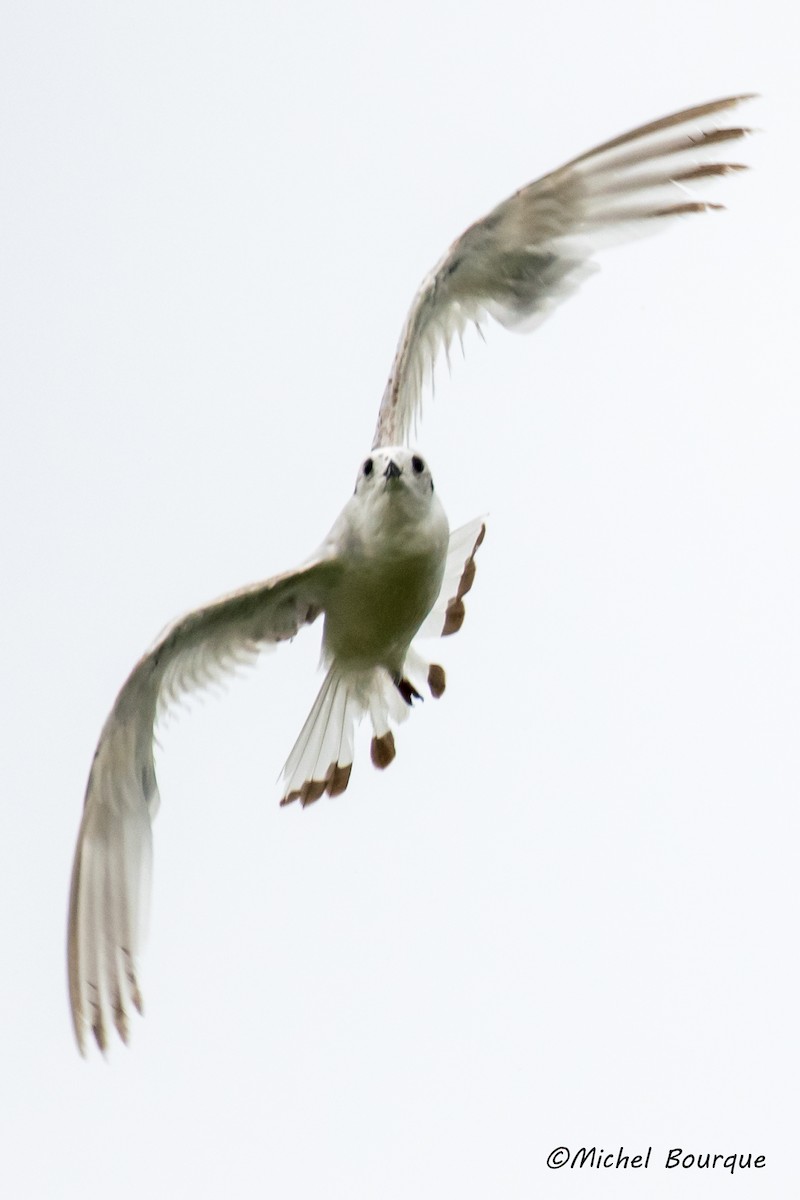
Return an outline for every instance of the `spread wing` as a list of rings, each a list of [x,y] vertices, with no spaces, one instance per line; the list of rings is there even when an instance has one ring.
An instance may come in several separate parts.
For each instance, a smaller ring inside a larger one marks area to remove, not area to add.
[[[585,153],[513,194],[460,236],[421,285],[406,320],[380,408],[373,447],[406,443],[420,409],[422,389],[442,346],[447,351],[454,337],[460,338],[469,322],[478,325],[487,313],[507,328],[533,328],[573,291],[592,269],[591,256],[609,242],[622,240],[666,218],[723,207],[691,198],[685,187],[742,168],[740,164],[716,159],[719,145],[750,132],[742,127],[718,127],[715,116],[752,97],[741,95],[683,110],[628,132]]]
[[[68,948],[69,993],[77,1043],[84,1054],[89,1031],[104,1051],[112,1023],[126,1042],[131,1009],[143,1009],[136,971],[137,957],[145,930],[150,889],[152,822],[159,804],[153,757],[154,728],[158,713],[189,691],[201,688],[242,663],[250,662],[267,646],[293,637],[303,625],[312,623],[324,608],[337,569],[335,559],[323,557],[297,570],[237,591],[172,623],[135,667],[118,696],[102,732],[89,777],[73,867],[69,909]]]

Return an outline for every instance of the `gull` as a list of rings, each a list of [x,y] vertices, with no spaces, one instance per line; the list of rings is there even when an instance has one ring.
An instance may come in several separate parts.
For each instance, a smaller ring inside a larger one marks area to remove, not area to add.
[[[530,329],[548,315],[594,268],[592,255],[608,245],[657,227],[675,217],[722,207],[690,195],[688,187],[743,168],[739,163],[719,160],[719,147],[750,132],[741,126],[718,124],[718,117],[751,96],[741,94],[682,110],[605,142],[514,193],[460,235],[419,288],[406,319],[380,407],[372,447],[359,466],[354,492],[319,548],[297,568],[227,595],[172,622],[128,675],[102,731],[89,775],[71,879],[67,950],[69,993],[75,1036],[82,1055],[92,1037],[105,1054],[113,1027],[127,1043],[132,1010],[143,1011],[137,966],[147,924],[152,854],[152,823],[160,803],[154,764],[154,735],[158,718],[186,694],[207,685],[323,616],[322,661],[326,671],[322,686],[284,767],[282,805],[297,801],[303,806],[347,789],[354,756],[354,728],[367,715],[372,725],[371,760],[381,770],[395,758],[394,730],[426,688],[437,699],[445,692],[445,670],[420,652],[415,639],[451,635],[461,627],[486,523],[480,518],[451,533],[426,457],[409,444],[438,353],[488,315],[507,328]]]

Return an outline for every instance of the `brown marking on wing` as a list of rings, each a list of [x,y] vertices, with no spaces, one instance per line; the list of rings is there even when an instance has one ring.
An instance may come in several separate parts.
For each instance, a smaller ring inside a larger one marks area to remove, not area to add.
[[[114,1023],[118,1033],[123,1043],[127,1045],[129,1040],[129,1026],[126,1014],[121,1002],[121,998],[117,992],[114,998]]]
[[[655,209],[643,215],[648,218],[653,219],[713,211],[723,211],[725,206],[721,204],[704,201],[693,201],[673,205],[669,205],[659,209]]]
[[[475,554],[485,538],[486,526],[482,524],[470,554],[464,566],[455,597],[449,601],[446,610],[444,623],[441,636],[448,636],[458,631],[462,626],[465,615],[465,607],[463,603],[463,597],[469,592],[473,585],[476,572]]]
[[[92,1025],[92,1031],[98,1047],[104,1055],[108,1047],[108,1041],[105,1026],[99,1013],[99,1007],[96,1011],[95,1019]]]
[[[395,758],[396,752],[393,735],[391,729],[388,732],[380,737],[373,737],[371,743],[370,752],[372,761],[375,767],[379,769],[385,769]]]
[[[465,613],[465,607],[462,600],[457,597],[450,601],[447,606],[444,625],[442,631],[442,636],[448,636],[459,631],[464,621]]]
[[[429,668],[427,680],[430,691],[433,698],[437,699],[441,697],[445,690],[446,680],[444,669],[439,664],[431,664]]]
[[[126,976],[133,1004],[139,1014],[143,1016],[143,1002],[137,979],[132,955],[127,947],[122,947],[121,952],[124,957]]]

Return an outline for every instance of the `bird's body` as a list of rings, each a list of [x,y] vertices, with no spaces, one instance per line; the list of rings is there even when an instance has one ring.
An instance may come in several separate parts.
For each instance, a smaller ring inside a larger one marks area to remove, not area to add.
[[[83,1053],[89,1032],[104,1051],[112,1024],[127,1041],[131,1008],[142,1010],[137,968],[149,901],[152,825],[159,801],[153,757],[154,728],[161,710],[240,663],[250,662],[267,646],[290,639],[324,613],[323,661],[328,673],[284,768],[283,804],[298,799],[302,805],[343,792],[350,778],[355,723],[368,714],[373,728],[371,761],[383,769],[395,756],[392,726],[404,718],[425,685],[437,699],[446,687],[443,667],[425,660],[412,643],[416,637],[449,635],[460,629],[485,525],[480,519],[451,533],[425,460],[406,447],[420,409],[422,389],[438,355],[469,324],[489,315],[506,327],[531,328],[566,298],[592,269],[591,255],[603,246],[674,217],[718,207],[687,196],[686,187],[740,168],[739,164],[710,159],[719,145],[744,136],[745,128],[715,126],[714,117],[748,97],[730,97],[673,114],[606,142],[519,190],[458,237],[416,294],[403,329],[379,411],[371,455],[361,463],[355,491],[318,551],[296,569],[232,593],[173,622],[136,665],[121,690],[102,731],[90,773],[72,875],[68,939],[69,990],[76,1038]]]
[[[360,468],[355,490],[321,548],[318,559],[326,564],[322,658],[328,669],[315,704],[283,770],[286,786],[282,804],[299,798],[304,805],[326,793],[336,796],[348,785],[353,753],[352,731],[355,721],[368,712],[373,726],[372,759],[377,766],[387,766],[395,754],[390,718],[400,722],[418,691],[407,674],[418,676],[423,660],[410,650],[412,641],[440,595],[446,569],[450,539],[448,522],[424,460],[401,446],[375,450]],[[441,688],[427,680],[433,696],[442,695],[444,675],[441,668],[435,665],[434,680],[441,678]]]
[[[415,475],[412,463],[424,461],[401,446],[378,451],[365,461],[373,464],[367,477],[362,466],[354,495],[345,507],[329,536],[329,542],[336,546],[341,568],[332,586],[325,613],[323,655],[355,667],[382,666],[396,675],[401,672],[409,644],[438,596],[441,587],[449,537],[449,524],[425,466]],[[401,474],[387,477],[388,463],[402,463]]]

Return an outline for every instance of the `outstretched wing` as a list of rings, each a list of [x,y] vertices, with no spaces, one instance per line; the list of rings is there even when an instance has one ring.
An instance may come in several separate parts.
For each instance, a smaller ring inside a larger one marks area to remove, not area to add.
[[[73,867],[69,909],[68,954],[69,992],[77,1044],[84,1054],[89,1031],[104,1051],[112,1023],[126,1042],[131,1010],[143,1008],[135,968],[146,924],[150,885],[152,823],[159,801],[153,758],[153,733],[158,713],[187,692],[204,686],[240,664],[251,662],[264,647],[293,637],[303,625],[312,623],[324,608],[337,567],[334,558],[321,558],[294,571],[237,591],[172,623],[135,667],[118,696],[102,732],[91,769]]]
[[[690,198],[684,186],[743,168],[741,164],[714,160],[718,144],[743,137],[749,130],[739,127],[717,127],[714,116],[751,97],[742,94],[681,111],[628,132],[585,153],[515,193],[461,235],[421,285],[406,320],[380,408],[373,447],[406,443],[420,408],[422,388],[442,347],[446,350],[471,322],[477,325],[486,313],[508,328],[536,326],[592,271],[591,256],[610,241],[621,240],[661,219],[723,206]]]

